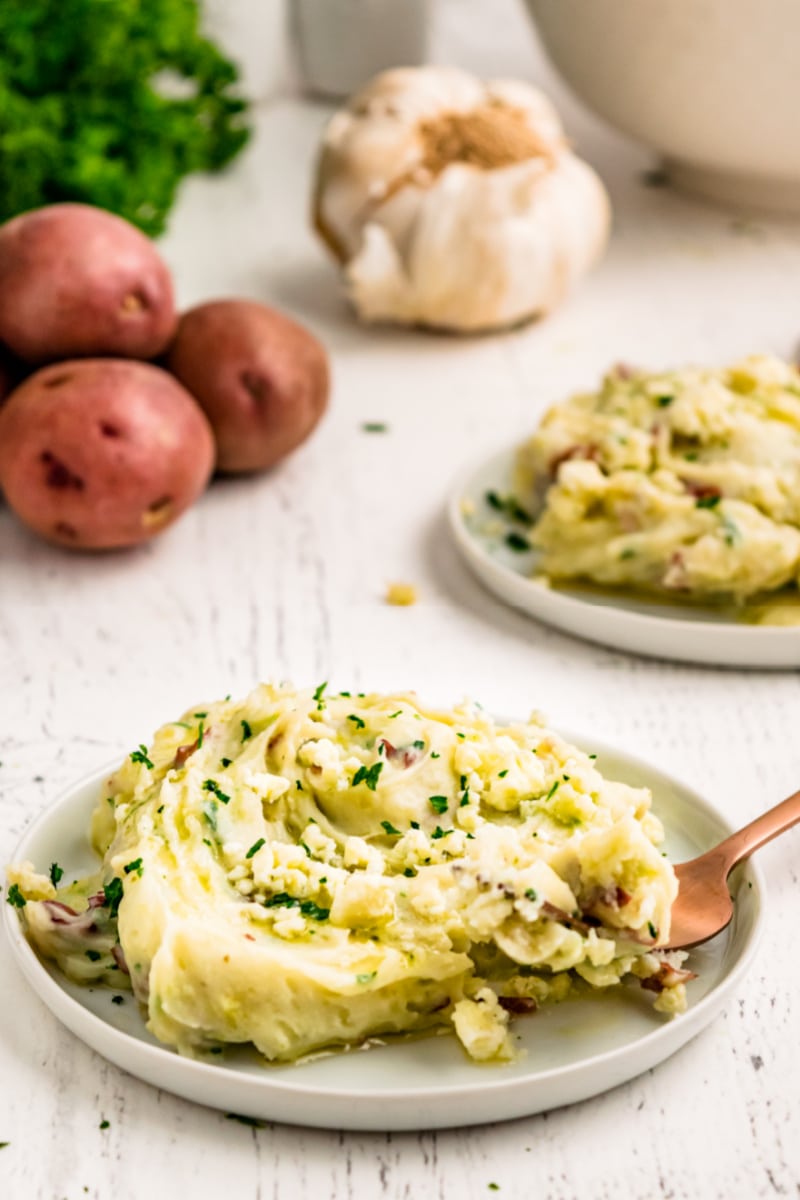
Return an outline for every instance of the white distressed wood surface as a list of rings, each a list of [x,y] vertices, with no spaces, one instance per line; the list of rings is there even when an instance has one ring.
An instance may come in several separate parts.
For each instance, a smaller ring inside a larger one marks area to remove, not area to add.
[[[442,0],[436,58],[543,80],[560,101],[580,148],[603,172],[615,202],[616,233],[606,261],[561,311],[540,325],[505,336],[468,341],[358,328],[340,298],[332,271],[307,230],[308,168],[325,110],[285,98],[264,103],[252,148],[227,178],[190,182],[164,246],[185,303],[220,293],[258,296],[296,312],[325,339],[334,357],[335,387],[331,412],[317,436],[272,476],[217,484],[173,531],[139,552],[91,558],[65,554],[39,543],[0,510],[0,861],[7,862],[26,823],[65,785],[148,736],[159,723],[195,701],[241,690],[270,675],[355,689],[411,686],[442,701],[468,693],[509,714],[542,707],[558,722],[624,745],[693,782],[742,823],[800,783],[800,683],[797,675],[714,671],[630,659],[559,635],[499,606],[467,575],[446,538],[441,512],[450,481],[464,463],[527,433],[545,404],[595,379],[613,359],[660,365],[690,360],[714,362],[755,349],[789,353],[800,338],[800,228],[787,223],[741,220],[640,183],[649,159],[578,110],[544,65],[513,0]],[[770,900],[766,941],[747,984],[724,1016],[670,1062],[601,1098],[543,1116],[497,1126],[414,1136],[343,1135],[283,1127],[252,1130],[139,1083],[101,1060],[58,1025],[14,970],[0,938],[0,1142],[1,1200],[153,1200],[175,1196],[352,1200],[499,1197],[749,1200],[800,1193],[800,937],[798,933],[798,832],[761,851]],[[413,581],[421,592],[417,608],[393,610],[382,602],[383,588],[390,579]],[[387,435],[362,433],[364,420],[387,421]]]

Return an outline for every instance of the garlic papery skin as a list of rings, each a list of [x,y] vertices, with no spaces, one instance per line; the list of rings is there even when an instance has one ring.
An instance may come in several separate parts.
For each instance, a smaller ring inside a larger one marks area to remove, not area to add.
[[[557,112],[543,94],[526,83],[511,81],[484,82],[456,68],[397,68],[378,75],[331,119],[324,137],[317,170],[314,206],[315,227],[343,267],[347,290],[359,317],[367,321],[391,321],[462,332],[481,332],[511,326],[549,312],[603,251],[608,237],[611,210],[604,187],[593,170],[569,150]]]

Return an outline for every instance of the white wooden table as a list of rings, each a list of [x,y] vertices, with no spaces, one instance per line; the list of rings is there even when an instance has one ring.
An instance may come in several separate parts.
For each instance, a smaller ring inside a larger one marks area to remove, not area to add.
[[[616,212],[615,238],[605,262],[564,308],[545,323],[510,335],[470,341],[358,328],[340,299],[333,273],[307,229],[308,166],[325,111],[279,94],[261,104],[254,144],[227,178],[190,182],[164,245],[184,303],[221,293],[253,295],[296,312],[328,342],[336,368],[332,410],[316,437],[277,472],[261,479],[216,483],[198,506],[161,540],[135,553],[81,558],[41,545],[0,510],[0,862],[7,862],[26,823],[68,782],[148,736],[157,725],[194,701],[244,689],[269,675],[354,689],[411,687],[442,701],[470,693],[500,712],[545,708],[553,720],[626,746],[689,779],[742,823],[800,782],[800,682],[795,674],[730,673],[633,660],[556,634],[500,607],[465,573],[446,537],[441,511],[450,482],[463,463],[527,433],[543,406],[575,386],[591,385],[612,359],[659,365],[691,360],[714,362],[755,349],[789,354],[800,336],[800,228],[738,219],[640,182],[649,159],[578,110],[545,67],[512,0],[445,0],[440,13],[437,59],[543,80],[563,106],[571,133],[608,181]],[[766,941],[746,987],[707,1032],[659,1069],[586,1104],[513,1123],[446,1133],[390,1136],[325,1133],[278,1126],[253,1130],[145,1086],[107,1064],[60,1027],[18,976],[0,939],[0,1142],[1,1200],[156,1200],[174,1195],[301,1200],[439,1197],[460,1200],[494,1194],[539,1200],[683,1198],[753,1200],[800,1191],[800,943],[797,894],[800,833],[791,833],[761,853],[771,900]],[[414,609],[389,608],[381,597],[392,579],[415,582],[422,598]],[[362,421],[388,423],[384,435],[362,432]]]

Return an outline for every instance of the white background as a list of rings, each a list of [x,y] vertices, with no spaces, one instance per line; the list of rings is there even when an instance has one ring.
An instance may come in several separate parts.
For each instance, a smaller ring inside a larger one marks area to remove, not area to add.
[[[467,576],[448,541],[441,516],[447,490],[465,463],[528,433],[543,407],[622,359],[655,366],[718,360],[755,350],[789,354],[800,337],[800,229],[788,223],[742,220],[641,183],[650,159],[577,109],[545,66],[514,0],[442,0],[437,17],[435,59],[541,81],[562,105],[569,131],[607,181],[615,208],[615,234],[607,259],[564,307],[544,323],[509,335],[467,341],[358,327],[340,297],[334,273],[307,228],[310,164],[327,109],[293,100],[278,4],[214,0],[214,21],[232,48],[246,52],[248,85],[261,96],[253,144],[226,177],[189,182],[162,247],[176,275],[182,304],[218,294],[247,294],[299,314],[326,342],[333,356],[335,384],[330,415],[312,441],[269,477],[216,483],[193,511],[159,541],[129,554],[83,557],[48,548],[0,511],[0,861],[7,862],[25,825],[65,784],[149,736],[158,724],[190,705],[274,676],[356,690],[410,686],[439,701],[470,694],[508,714],[542,707],[554,721],[624,746],[687,778],[741,823],[800,784],[798,674],[729,673],[635,660],[566,638],[504,609]],[[60,1028],[20,979],[0,941],[0,1142],[0,1196],[5,1200],[133,1200],[187,1195],[299,1200],[504,1197],[741,1200],[797,1194],[800,1179],[797,1115],[800,1099],[797,832],[761,851],[771,898],[767,940],[750,978],[724,1016],[666,1065],[601,1098],[544,1116],[488,1128],[398,1136],[329,1134],[276,1126],[258,1132],[149,1088],[109,1066]],[[418,585],[420,605],[396,610],[381,602],[386,583],[394,578]],[[366,419],[389,423],[384,436],[361,432]]]

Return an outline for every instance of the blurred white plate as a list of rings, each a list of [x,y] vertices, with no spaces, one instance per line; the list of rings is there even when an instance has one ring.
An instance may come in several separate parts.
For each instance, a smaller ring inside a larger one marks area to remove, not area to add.
[[[611,1088],[657,1065],[703,1029],[727,1002],[752,960],[762,921],[762,879],[751,862],[732,877],[732,890],[737,900],[732,926],[717,938],[692,952],[690,964],[699,977],[689,984],[689,1012],[671,1020],[654,1012],[646,994],[639,987],[568,1001],[515,1021],[515,1032],[527,1054],[510,1066],[478,1066],[468,1060],[452,1035],[403,1041],[326,1057],[295,1066],[269,1067],[248,1048],[231,1048],[218,1065],[183,1058],[151,1037],[129,991],[121,1005],[112,1003],[113,990],[73,985],[51,964],[40,961],[24,937],[16,910],[4,902],[5,924],[14,957],[31,986],[62,1023],[101,1055],[144,1081],[201,1104],[259,1119],[325,1128],[394,1131],[462,1126],[515,1118],[582,1100]],[[588,739],[568,735],[571,740],[598,754],[603,773],[653,790],[656,811],[667,828],[666,849],[675,862],[695,856],[731,832],[728,823],[702,797],[667,775],[634,758]],[[108,769],[74,786],[34,822],[17,849],[15,861],[30,859],[40,870],[57,860],[69,877],[94,870],[97,863],[87,841],[88,820]]]
[[[653,601],[565,585],[554,588],[532,576],[536,562],[535,551],[519,552],[507,547],[503,530],[487,533],[505,519],[488,504],[485,496],[492,491],[506,497],[511,491],[514,448],[491,458],[462,478],[451,495],[448,510],[450,528],[462,557],[481,582],[503,601],[545,623],[576,636],[617,649],[652,657],[728,667],[787,669],[800,667],[800,626],[751,626],[720,610],[680,603]]]

